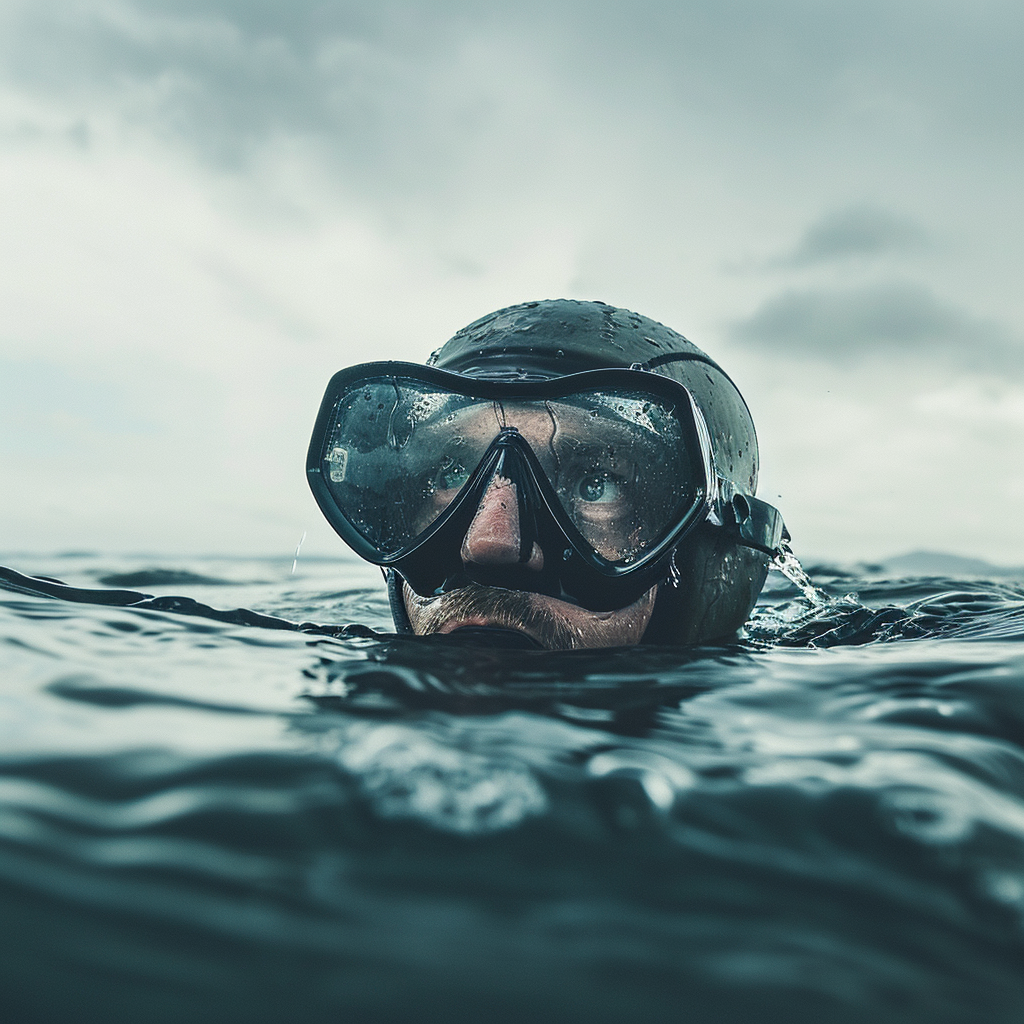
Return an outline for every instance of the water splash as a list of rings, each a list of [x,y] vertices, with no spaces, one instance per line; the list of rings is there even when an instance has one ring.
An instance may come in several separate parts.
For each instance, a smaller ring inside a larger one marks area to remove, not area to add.
[[[304,530],[295,550],[291,571],[291,575],[295,575],[298,560],[301,549],[307,535],[307,531]]]
[[[780,572],[799,589],[802,595],[808,602],[812,609],[818,609],[827,606],[831,599],[824,591],[814,586],[792,549],[788,541],[783,540],[780,545],[779,551],[769,565],[769,569]]]

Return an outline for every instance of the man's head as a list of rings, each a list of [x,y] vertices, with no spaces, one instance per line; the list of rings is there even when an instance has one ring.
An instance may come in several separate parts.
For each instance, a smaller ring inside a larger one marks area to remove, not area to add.
[[[751,418],[736,388],[718,366],[685,338],[647,318],[597,302],[554,300],[511,307],[474,322],[435,353],[427,367],[396,363],[363,364],[335,375],[322,405],[307,461],[311,486],[330,523],[359,554],[387,568],[396,628],[417,633],[450,632],[561,649],[638,643],[694,643],[733,635],[750,612],[784,528],[776,511],[754,499],[758,452]]]

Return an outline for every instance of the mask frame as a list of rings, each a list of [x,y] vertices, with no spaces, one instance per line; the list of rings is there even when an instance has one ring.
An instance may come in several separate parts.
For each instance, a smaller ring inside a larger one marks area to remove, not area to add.
[[[751,496],[737,493],[731,482],[717,476],[709,433],[702,413],[687,388],[671,378],[646,370],[614,368],[591,370],[554,378],[480,378],[413,363],[386,361],[360,364],[341,370],[331,378],[322,401],[307,454],[307,478],[316,501],[333,529],[361,557],[386,569],[394,569],[420,596],[434,596],[472,583],[547,594],[594,611],[608,611],[624,607],[669,576],[673,551],[699,523],[708,521],[735,534],[736,542],[774,554],[785,532],[778,510]],[[339,503],[324,474],[339,401],[362,384],[383,380],[405,380],[482,401],[556,400],[591,391],[629,391],[675,405],[696,482],[693,500],[641,557],[625,566],[600,556],[569,518],[530,444],[513,426],[500,429],[455,497],[428,527],[398,550],[386,551],[359,532]],[[500,474],[516,483],[521,544],[519,563],[481,566],[463,563],[460,550],[468,528],[493,477]],[[539,573],[525,566],[535,541],[544,553],[544,567]]]

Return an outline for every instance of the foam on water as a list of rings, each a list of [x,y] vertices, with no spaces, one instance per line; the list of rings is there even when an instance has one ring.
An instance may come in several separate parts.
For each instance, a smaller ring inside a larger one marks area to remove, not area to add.
[[[0,590],[3,683],[0,687],[0,1009],[4,1021],[552,1021],[1019,1022],[1024,999],[1024,588],[1014,578],[895,578],[864,569],[800,568],[794,557],[780,560],[743,640],[721,647],[562,653],[480,650],[394,636],[377,574],[354,562],[173,561],[66,556],[16,566],[82,587],[130,585],[155,596],[126,606],[76,603],[21,590]]]

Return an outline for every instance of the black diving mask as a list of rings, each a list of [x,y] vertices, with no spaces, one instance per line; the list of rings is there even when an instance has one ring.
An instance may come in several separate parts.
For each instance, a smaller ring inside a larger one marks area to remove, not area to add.
[[[397,571],[419,596],[433,596],[473,583],[547,594],[598,612],[624,607],[669,575],[672,550],[703,521],[734,531],[738,542],[774,555],[785,531],[779,512],[759,499],[739,494],[716,474],[710,437],[703,415],[686,387],[664,376],[639,370],[598,369],[545,380],[477,378],[411,363],[381,362],[357,365],[334,374],[323,399],[308,452],[307,475],[316,500],[334,530],[365,560]],[[519,559],[480,565],[463,560],[462,544],[485,495],[495,482],[508,487],[504,500],[516,502]]]

